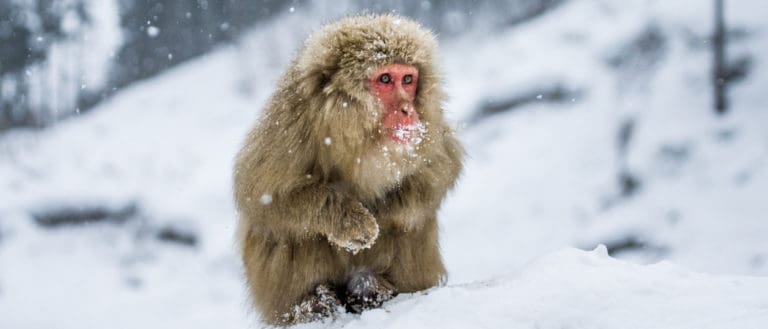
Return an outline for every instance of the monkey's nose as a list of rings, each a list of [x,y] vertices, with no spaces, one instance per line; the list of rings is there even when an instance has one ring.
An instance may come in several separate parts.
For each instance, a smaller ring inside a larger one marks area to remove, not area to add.
[[[414,108],[412,104],[410,103],[402,103],[400,107],[400,111],[403,115],[407,116],[411,116],[413,114],[414,110]]]

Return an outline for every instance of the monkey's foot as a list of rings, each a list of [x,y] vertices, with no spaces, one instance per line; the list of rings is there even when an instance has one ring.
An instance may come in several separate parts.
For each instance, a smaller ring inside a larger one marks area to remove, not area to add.
[[[292,313],[294,321],[294,323],[301,323],[315,321],[334,317],[342,308],[341,302],[334,292],[327,286],[320,284],[315,288],[315,292],[299,304],[295,306]]]
[[[397,292],[393,285],[385,279],[368,271],[361,271],[353,274],[347,284],[346,302],[348,310],[356,313],[360,313],[364,310],[375,308],[380,306],[385,302],[396,296]]]

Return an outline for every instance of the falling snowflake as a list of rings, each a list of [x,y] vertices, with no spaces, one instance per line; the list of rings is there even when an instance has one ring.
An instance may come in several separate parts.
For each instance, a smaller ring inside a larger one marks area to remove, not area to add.
[[[149,26],[147,29],[147,34],[150,38],[154,38],[158,36],[160,32],[160,29],[154,26]]]
[[[260,198],[260,203],[264,205],[268,205],[272,203],[272,196],[269,194],[263,194]]]

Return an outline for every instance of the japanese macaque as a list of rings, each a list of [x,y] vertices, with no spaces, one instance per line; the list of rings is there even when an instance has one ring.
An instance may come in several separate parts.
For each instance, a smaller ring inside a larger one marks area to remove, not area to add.
[[[286,325],[330,317],[345,310],[355,312],[378,306],[397,294],[423,290],[443,282],[446,274],[438,247],[437,208],[460,174],[463,151],[443,117],[441,80],[436,67],[434,35],[410,20],[393,15],[369,15],[346,18],[327,25],[310,37],[279,82],[259,121],[249,134],[237,158],[234,172],[235,198],[239,215],[239,242],[250,295],[263,320],[271,324]]]

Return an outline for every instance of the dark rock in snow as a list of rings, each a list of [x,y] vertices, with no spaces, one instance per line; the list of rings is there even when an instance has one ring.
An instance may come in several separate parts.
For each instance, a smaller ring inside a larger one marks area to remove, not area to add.
[[[193,247],[198,244],[198,236],[194,231],[187,227],[179,225],[169,225],[162,227],[157,231],[156,236],[158,240],[165,242],[180,244],[186,246]]]
[[[643,254],[650,258],[658,258],[662,255],[667,253],[667,248],[663,246],[655,244],[640,236],[631,234],[613,240],[609,240],[602,243],[606,246],[609,255],[615,257],[634,252]]]
[[[538,102],[557,103],[564,103],[573,101],[581,96],[581,92],[559,84],[555,84],[548,87],[541,87],[516,93],[506,98],[498,97],[490,98],[483,102],[476,113],[469,121],[474,123],[491,116],[517,109],[524,106]]]
[[[47,228],[54,228],[67,225],[80,225],[92,223],[105,222],[118,224],[123,223],[133,217],[138,213],[138,206],[134,203],[119,207],[99,206],[75,206],[69,205],[56,207],[31,214],[33,218],[38,225]]]

